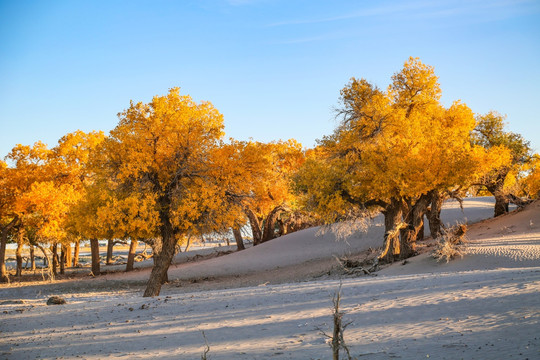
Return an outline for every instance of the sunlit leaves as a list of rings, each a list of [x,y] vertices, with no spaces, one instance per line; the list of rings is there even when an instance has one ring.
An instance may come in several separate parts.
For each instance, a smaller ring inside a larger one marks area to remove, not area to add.
[[[522,185],[526,194],[533,198],[540,198],[540,154],[535,154],[527,165],[524,170],[528,173],[522,181]]]
[[[432,190],[451,189],[469,184],[497,164],[508,160],[507,150],[490,151],[471,144],[470,135],[475,126],[474,114],[466,105],[458,101],[445,109],[439,102],[441,91],[433,67],[421,63],[419,59],[411,58],[404,65],[403,69],[392,77],[392,83],[385,93],[365,80],[352,79],[341,91],[341,105],[337,114],[343,118],[334,133],[319,142],[319,148],[306,163],[297,181],[306,196],[306,203],[325,213],[330,220],[335,220],[339,214],[354,210],[355,206],[374,200],[388,204],[391,199],[413,199]]]
[[[157,228],[164,226],[164,221],[172,225],[176,234],[216,230],[223,224],[217,214],[224,215],[219,209],[223,206],[224,191],[217,183],[224,179],[223,162],[219,157],[219,147],[223,131],[223,116],[208,102],[196,103],[188,96],[179,94],[179,88],[173,88],[167,95],[154,97],[150,103],[131,103],[129,108],[119,114],[119,123],[100,147],[95,159],[96,172],[111,185],[110,198],[96,210],[99,217],[103,218],[116,236],[155,237]]]

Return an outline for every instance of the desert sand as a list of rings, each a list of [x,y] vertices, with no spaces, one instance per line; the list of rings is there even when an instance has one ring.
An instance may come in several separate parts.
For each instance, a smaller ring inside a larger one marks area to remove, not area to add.
[[[179,254],[169,272],[170,283],[164,286],[160,297],[141,298],[150,269],[140,269],[131,273],[113,273],[100,277],[60,281],[53,283],[13,283],[0,289],[0,359],[112,358],[135,359],[200,359],[207,341],[209,348],[207,359],[330,359],[332,353],[323,332],[331,333],[332,298],[341,285],[343,321],[349,323],[344,336],[352,356],[359,359],[540,359],[540,202],[533,203],[524,209],[492,220],[493,203],[490,198],[466,199],[463,212],[455,201],[446,203],[442,219],[449,225],[463,220],[471,223],[467,236],[470,242],[464,257],[448,262],[438,262],[430,256],[429,240],[424,247],[424,253],[409,260],[406,264],[396,263],[368,276],[347,275],[341,272],[335,257],[369,255],[382,245],[382,217],[373,218],[367,229],[340,240],[331,232],[313,228],[288,235],[240,252],[199,261],[186,261],[190,253]],[[66,298],[67,304],[47,306],[46,301],[52,294]]]

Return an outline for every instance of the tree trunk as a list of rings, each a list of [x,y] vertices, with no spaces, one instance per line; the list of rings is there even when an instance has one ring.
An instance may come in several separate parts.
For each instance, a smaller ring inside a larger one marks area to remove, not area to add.
[[[136,250],[138,243],[137,239],[131,238],[130,246],[128,255],[126,268],[126,272],[132,271],[134,268],[134,261],[136,253]]]
[[[264,228],[262,237],[261,242],[265,242],[271,240],[275,238],[275,229],[277,220],[279,216],[285,209],[280,205],[273,209],[267,217],[264,224]]]
[[[66,250],[65,245],[61,244],[60,259],[60,274],[65,274],[66,255]]]
[[[16,276],[18,277],[22,276],[22,250],[24,235],[24,229],[21,227],[18,232],[17,242],[16,257]]]
[[[507,175],[510,169],[504,169],[499,172],[494,178],[491,178],[489,182],[485,184],[486,188],[495,198],[494,217],[502,215],[509,212],[509,199],[506,195],[504,191],[504,182]]]
[[[434,240],[442,235],[442,230],[444,227],[440,217],[441,212],[444,199],[444,195],[437,191],[433,191],[431,194],[430,207],[426,213],[428,218],[431,236]]]
[[[385,229],[383,250],[379,258],[381,261],[392,262],[400,255],[400,242],[399,238],[401,225],[402,213],[402,202],[392,197],[390,204],[387,205],[385,210],[383,212],[385,223]]]
[[[244,211],[248,218],[252,232],[253,238],[253,244],[254,246],[260,244],[262,240],[262,232],[259,220],[252,210],[246,207]]]
[[[52,259],[52,268],[54,276],[56,277],[57,275],[58,261],[59,263],[58,255],[57,244],[55,243],[51,245]]]
[[[112,264],[113,250],[114,245],[114,241],[113,239],[109,239],[107,242],[107,248],[106,259],[106,263],[107,265],[111,265]]]
[[[153,256],[154,260],[154,264],[143,297],[159,296],[162,284],[168,280],[167,272],[170,265],[175,254],[176,246],[176,236],[170,217],[171,198],[167,195],[159,197],[160,212],[159,210],[160,223],[159,227],[161,235],[161,239],[155,239],[153,243],[153,250],[155,251]]]
[[[503,191],[495,191],[494,194],[495,199],[494,216],[495,217],[505,214],[509,212],[509,201],[507,197],[501,192]]]
[[[419,232],[423,225],[423,218],[427,208],[431,195],[425,194],[419,197],[413,204],[411,200],[407,200],[407,212],[405,216],[405,221],[407,224],[406,228],[402,229],[401,234],[401,244],[400,259],[406,259],[416,254],[416,242]]]
[[[143,296],[145,297],[158,296],[162,285],[168,281],[168,277],[167,272],[175,253],[176,244],[175,237],[172,231],[172,225],[169,229],[163,230],[161,231],[162,235],[161,239],[156,239],[156,243],[153,247],[153,257],[154,265]]]
[[[237,251],[240,251],[245,249],[241,232],[239,227],[233,227],[232,230],[237,246]]]
[[[92,273],[95,277],[96,276],[100,275],[100,260],[99,245],[99,241],[96,239],[91,239],[90,241],[91,253]]]
[[[9,279],[5,263],[6,247],[8,234],[15,225],[17,221],[17,218],[14,218],[10,223],[3,227],[2,226],[0,245],[0,282],[9,282]]]
[[[75,242],[75,246],[73,258],[73,267],[77,267],[79,264],[80,243],[80,240],[78,240]]]
[[[422,219],[422,223],[420,228],[419,229],[417,234],[416,241],[420,241],[424,239],[425,235],[425,228],[424,219]]]
[[[66,243],[68,244],[63,245],[65,250],[65,267],[69,268],[70,266],[71,268],[72,260],[71,243]]]
[[[35,272],[36,268],[35,253],[35,249],[34,245],[30,245],[30,254],[31,270]]]

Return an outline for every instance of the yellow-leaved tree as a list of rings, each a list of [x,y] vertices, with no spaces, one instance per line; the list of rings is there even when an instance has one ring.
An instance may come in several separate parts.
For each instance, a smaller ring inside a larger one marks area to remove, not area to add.
[[[70,244],[73,239],[68,224],[68,215],[75,204],[80,201],[84,194],[84,185],[86,176],[83,169],[88,157],[90,149],[103,139],[103,134],[99,132],[85,133],[78,131],[63,137],[55,148],[49,150],[44,143],[38,142],[31,146],[16,145],[7,157],[14,166],[5,170],[9,173],[7,186],[10,190],[12,206],[11,218],[16,220],[18,250],[17,255],[17,274],[20,274],[22,260],[19,255],[22,244],[27,243],[30,247],[33,266],[33,245],[41,248],[44,256],[48,259],[47,251],[42,246],[51,244],[53,272],[56,273],[57,265],[60,264],[62,272],[70,251]],[[62,246],[62,257],[58,260],[57,251],[58,243]]]
[[[223,117],[209,102],[195,103],[189,96],[180,95],[179,88],[173,88],[167,95],[154,97],[150,103],[131,103],[129,108],[119,114],[119,123],[98,149],[103,155],[102,162],[99,166],[115,184],[115,191],[137,193],[140,198],[150,202],[148,211],[155,211],[159,236],[155,240],[154,265],[143,296],[154,296],[158,295],[174,255],[177,242],[180,237],[190,232],[203,233],[221,229],[226,224],[227,212],[225,189],[220,182],[223,177],[221,162],[218,151],[223,133]]]
[[[379,207],[385,217],[385,232],[383,249],[380,259],[392,261],[398,258],[407,258],[415,253],[415,242],[423,223],[423,217],[432,199],[441,192],[467,185],[493,167],[492,162],[503,161],[508,158],[507,152],[489,152],[480,146],[471,145],[470,134],[476,125],[472,111],[464,104],[456,102],[446,109],[440,103],[441,91],[433,67],[423,64],[418,58],[411,58],[406,61],[402,70],[392,76],[392,82],[385,92],[363,79],[354,79],[341,90],[341,105],[337,111],[342,120],[333,134],[320,140],[318,146],[309,156],[304,168],[297,177],[298,189],[304,194],[304,203],[309,207],[318,211],[330,222],[359,216],[368,208]]]
[[[8,275],[5,263],[6,250],[6,246],[9,234],[16,225],[18,221],[18,217],[15,211],[15,196],[14,189],[16,185],[13,178],[14,173],[14,169],[8,167],[6,162],[0,160],[0,229],[1,233],[0,248],[0,282],[5,282],[9,281]]]
[[[478,185],[484,188],[495,197],[494,217],[501,215],[508,212],[511,198],[520,205],[520,201],[516,197],[515,191],[512,191],[512,187],[528,164],[531,160],[531,151],[529,143],[519,134],[511,132],[505,130],[504,116],[496,112],[492,111],[486,114],[477,116],[477,123],[474,129],[473,135],[471,140],[473,144],[481,146],[490,151],[497,151],[499,150],[508,152],[510,156],[507,161],[499,163],[490,171],[480,178]]]
[[[521,185],[526,196],[533,199],[538,199],[540,196],[540,154],[534,154],[531,158],[527,165],[525,169],[527,175],[521,180]]]
[[[230,182],[235,186],[227,190],[241,210],[237,217],[242,225],[247,220],[252,230],[254,245],[270,240],[286,232],[287,219],[285,215],[290,216],[296,207],[295,196],[292,187],[292,175],[302,164],[304,160],[304,155],[301,144],[291,139],[287,141],[278,141],[266,143],[250,141],[246,142],[234,142],[228,146],[235,161],[235,168],[239,173],[239,180]]]
[[[32,193],[35,193],[39,183],[46,182],[51,180],[51,174],[47,165],[51,152],[46,145],[38,141],[32,146],[17,144],[6,157],[12,167],[7,169],[9,174],[6,184],[12,200],[11,207],[12,211],[11,216],[17,220],[13,227],[16,232],[15,237],[17,244],[16,256],[17,266],[16,275],[20,276],[22,272],[22,246],[29,241],[27,234],[33,234],[43,224],[41,214],[37,213],[34,207],[35,203],[32,198]]]
[[[99,131],[85,132],[78,130],[64,136],[58,141],[58,145],[52,149],[48,167],[50,172],[53,176],[53,182],[57,190],[66,189],[56,199],[64,205],[63,211],[49,214],[58,218],[57,222],[62,224],[61,229],[53,239],[53,248],[57,242],[61,245],[60,269],[63,273],[64,265],[71,265],[71,244],[75,243],[74,265],[78,264],[79,243],[81,239],[80,234],[73,230],[71,217],[73,210],[85,198],[87,185],[91,183],[93,175],[88,164],[91,153],[104,138],[103,132]]]

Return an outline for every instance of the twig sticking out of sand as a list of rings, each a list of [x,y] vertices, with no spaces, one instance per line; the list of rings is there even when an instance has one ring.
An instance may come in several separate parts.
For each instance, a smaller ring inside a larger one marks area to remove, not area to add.
[[[339,360],[339,353],[341,349],[345,350],[348,359],[351,360],[353,359],[350,354],[350,352],[344,340],[344,332],[346,328],[350,323],[343,324],[342,322],[344,313],[340,310],[341,292],[342,285],[340,281],[339,287],[334,295],[333,300],[333,327],[332,336],[328,335],[326,332],[319,328],[320,333],[329,339],[333,354],[333,360]]]
[[[202,331],[202,333],[205,343],[205,347],[201,356],[201,360],[207,360],[207,354],[208,354],[210,350],[210,346],[209,345],[206,337],[204,331]]]

